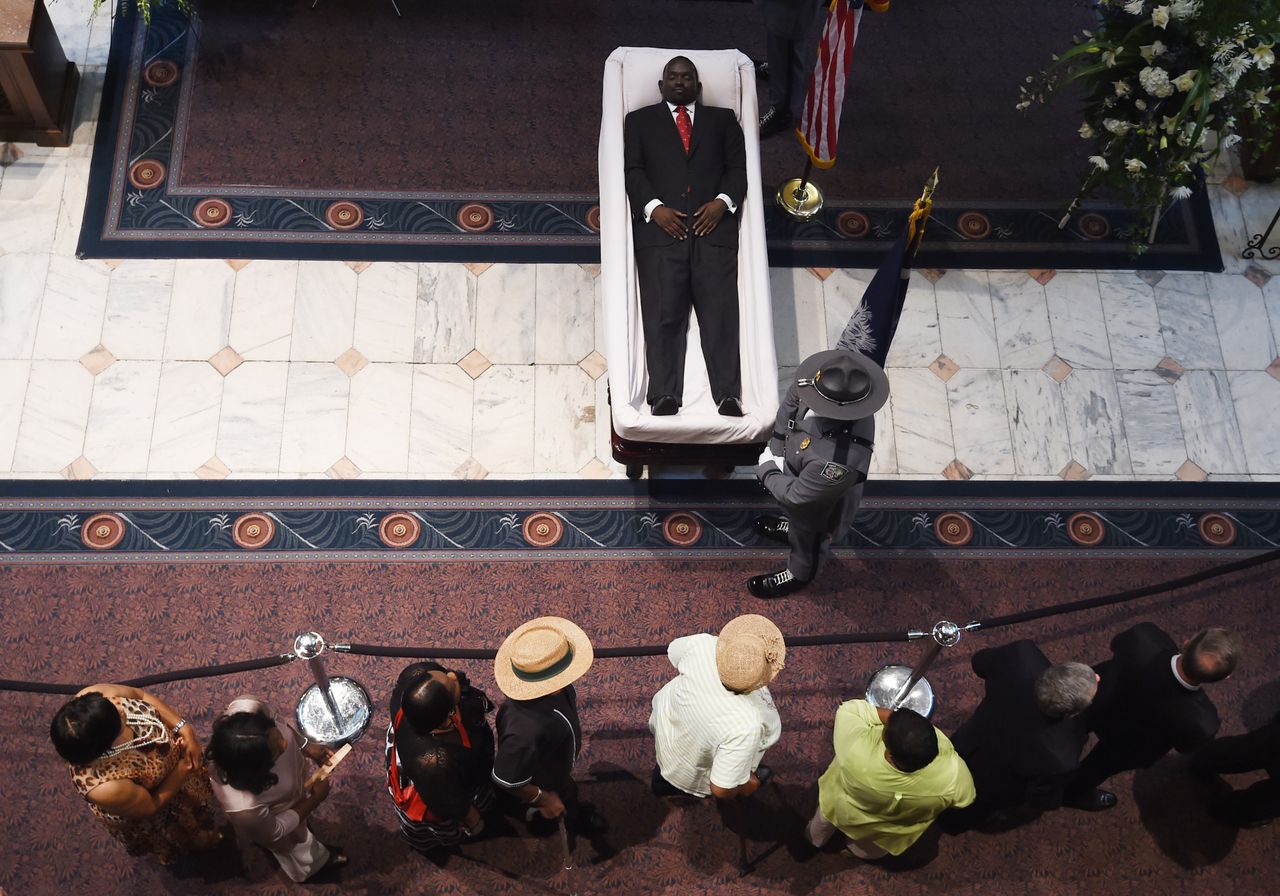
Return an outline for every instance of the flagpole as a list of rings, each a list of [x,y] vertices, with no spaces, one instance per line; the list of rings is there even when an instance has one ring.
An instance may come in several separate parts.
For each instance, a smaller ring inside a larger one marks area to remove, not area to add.
[[[800,183],[796,188],[793,195],[797,202],[801,202],[805,198],[806,190],[813,166],[813,162],[811,158],[807,158],[805,168],[800,179]]]

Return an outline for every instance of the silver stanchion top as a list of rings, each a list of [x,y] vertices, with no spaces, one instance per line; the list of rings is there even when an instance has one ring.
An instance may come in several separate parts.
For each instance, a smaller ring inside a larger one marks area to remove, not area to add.
[[[311,631],[299,634],[295,639],[293,653],[299,658],[306,660],[313,659],[319,656],[324,652],[326,645],[323,637],[317,632]]]
[[[866,692],[866,699],[872,706],[892,710],[900,708],[910,709],[927,718],[932,714],[935,704],[935,697],[931,686],[927,680],[920,677],[905,696],[900,693],[912,677],[912,667],[904,665],[895,664],[885,666],[873,675]]]
[[[944,620],[935,624],[931,633],[936,643],[943,647],[949,648],[955,646],[960,640],[962,631],[960,627],[952,622]]]

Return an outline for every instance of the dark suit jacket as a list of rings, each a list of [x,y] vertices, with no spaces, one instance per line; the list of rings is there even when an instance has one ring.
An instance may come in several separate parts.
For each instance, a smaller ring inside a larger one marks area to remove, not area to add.
[[[1077,768],[1088,732],[1083,715],[1057,721],[1040,714],[1034,695],[1034,680],[1051,664],[1037,646],[1029,640],[1020,640],[1003,646],[981,650],[971,659],[974,672],[985,681],[985,698],[951,740],[971,769],[980,802],[988,808],[1010,808],[1028,800],[1039,810],[1060,806],[1066,776]]]
[[[1218,730],[1221,721],[1213,704],[1201,689],[1187,690],[1174,677],[1170,666],[1171,658],[1181,652],[1169,636],[1152,623],[1141,623],[1115,637],[1111,643],[1113,658],[1095,667],[1101,678],[1098,694],[1087,715],[1090,727],[1100,738],[1123,746],[1125,751],[1151,762],[1172,748],[1187,754],[1209,742]]]
[[[744,135],[731,110],[698,103],[694,110],[690,154],[685,153],[674,119],[665,101],[628,113],[624,127],[624,167],[626,188],[635,222],[634,241],[636,248],[667,245],[675,241],[654,222],[644,222],[644,206],[655,198],[673,209],[687,213],[690,226],[695,210],[721,193],[727,194],[738,208],[737,214],[726,214],[712,233],[702,238],[714,245],[733,247],[737,246],[739,221],[747,185]]]

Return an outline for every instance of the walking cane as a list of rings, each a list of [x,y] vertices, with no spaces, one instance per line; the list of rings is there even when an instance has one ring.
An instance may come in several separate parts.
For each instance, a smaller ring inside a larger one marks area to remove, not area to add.
[[[566,887],[570,892],[570,896],[577,896],[576,892],[572,887],[571,873],[573,869],[573,859],[569,844],[564,815],[563,814],[558,818],[559,828],[559,837],[562,850],[562,863],[565,874]]]
[[[734,801],[739,851],[739,869],[740,875],[745,875],[751,870],[748,859],[742,808],[742,796],[735,796]]]

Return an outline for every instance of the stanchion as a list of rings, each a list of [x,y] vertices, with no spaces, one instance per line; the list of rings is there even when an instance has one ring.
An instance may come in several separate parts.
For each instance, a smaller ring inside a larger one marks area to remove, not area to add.
[[[305,632],[295,638],[294,655],[306,661],[316,683],[307,689],[299,700],[296,711],[296,719],[303,734],[310,739],[330,746],[353,742],[366,731],[371,721],[371,699],[363,686],[349,677],[328,677],[321,657],[326,647],[323,637],[315,632]]]
[[[935,707],[935,694],[924,674],[943,649],[953,647],[960,641],[961,628],[951,621],[938,621],[931,631],[931,643],[914,667],[897,664],[884,666],[873,675],[867,689],[866,698],[872,706],[894,710],[901,708],[911,709],[926,718],[930,717]]]

